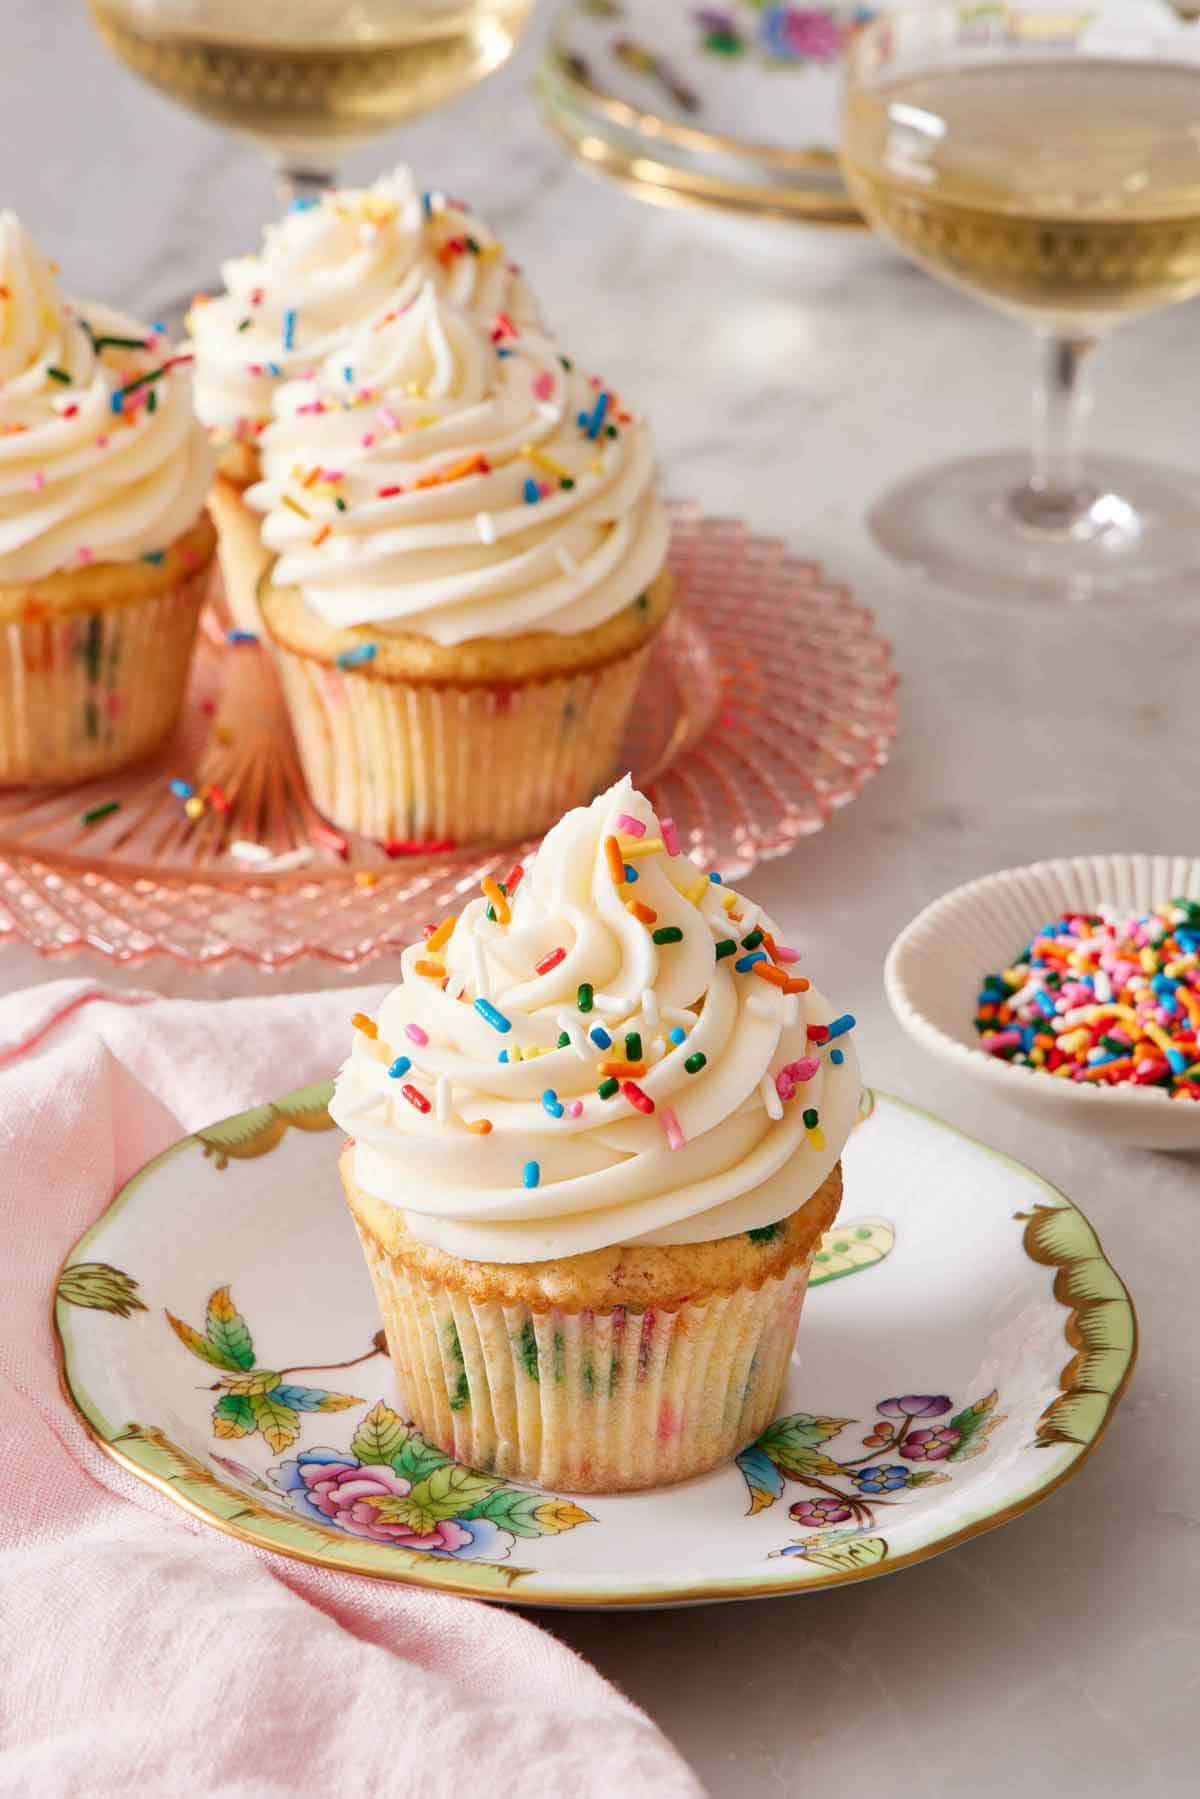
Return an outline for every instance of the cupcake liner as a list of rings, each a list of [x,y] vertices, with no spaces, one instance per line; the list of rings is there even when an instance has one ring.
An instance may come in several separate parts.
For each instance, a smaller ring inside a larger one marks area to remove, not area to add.
[[[183,695],[196,627],[210,577],[207,564],[167,592],[100,611],[81,611],[26,618],[0,623],[0,784],[68,784],[117,770],[150,752],[173,727]]]
[[[651,645],[647,643],[603,665],[566,676],[497,686],[458,687],[412,682],[334,666],[276,645],[276,653],[305,776],[316,807],[339,828],[377,838],[421,842],[517,839],[550,826],[564,811],[589,800],[612,776],[625,723]]]
[[[752,1441],[775,1415],[793,1347],[814,1250],[779,1277],[669,1310],[619,1307],[571,1312],[476,1300],[460,1291],[432,1285],[383,1252],[368,1232],[360,1231],[393,1360],[409,1410],[421,1433],[470,1466],[569,1492],[616,1492],[673,1483],[712,1469]]]

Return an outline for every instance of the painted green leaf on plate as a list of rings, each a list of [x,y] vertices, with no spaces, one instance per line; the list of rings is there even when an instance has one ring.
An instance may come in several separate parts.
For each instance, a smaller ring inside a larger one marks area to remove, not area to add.
[[[256,1428],[256,1419],[249,1399],[246,1395],[225,1393],[217,1401],[213,1410],[213,1434],[219,1438],[239,1438],[252,1433]]]
[[[148,1309],[136,1293],[139,1282],[107,1262],[74,1263],[62,1271],[56,1293],[60,1301],[85,1308],[107,1311],[127,1318],[135,1311]]]
[[[226,1359],[222,1365],[248,1370],[254,1367],[255,1355],[252,1340],[244,1320],[233,1304],[228,1287],[221,1287],[213,1292],[208,1303],[206,1319],[206,1335],[209,1341]]]
[[[391,1463],[409,1436],[409,1428],[395,1411],[380,1399],[360,1422],[351,1440],[351,1451],[361,1463],[372,1465],[385,1465]]]
[[[293,1408],[277,1403],[274,1393],[257,1393],[249,1396],[249,1403],[253,1411],[256,1424],[272,1451],[279,1453],[296,1440],[300,1427],[299,1415]]]

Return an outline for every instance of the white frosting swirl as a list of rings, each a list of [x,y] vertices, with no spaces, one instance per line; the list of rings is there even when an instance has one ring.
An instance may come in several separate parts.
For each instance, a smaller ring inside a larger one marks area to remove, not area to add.
[[[287,384],[277,396],[277,418],[260,439],[265,478],[246,498],[266,514],[262,539],[278,556],[272,580],[301,589],[310,607],[332,627],[367,625],[422,635],[444,645],[542,630],[563,634],[587,631],[638,600],[666,561],[668,527],[657,487],[650,432],[603,387],[572,368],[545,337],[528,330],[498,336],[426,285],[408,307],[397,301],[366,325],[308,381]]]
[[[211,451],[191,408],[189,372],[179,365],[149,382],[141,379],[170,361],[170,350],[144,325],[97,305],[72,305],[60,298],[54,273],[15,214],[0,212],[0,583],[30,581],[89,562],[126,562],[161,552],[198,521],[211,477]]]
[[[749,953],[739,940],[769,925],[755,906],[654,844],[659,828],[651,807],[626,779],[587,807],[570,812],[548,835],[511,903],[511,922],[489,921],[483,897],[467,904],[442,952],[448,982],[417,972],[431,957],[424,944],[403,953],[402,980],[379,1009],[376,1040],[360,1032],[337,1082],[331,1112],[355,1140],[355,1176],[363,1189],[400,1208],[416,1238],[466,1259],[527,1263],[616,1245],[694,1243],[767,1226],[798,1208],[828,1176],[852,1127],[859,1093],[856,1057],[844,1033],[826,1050],[809,1041],[809,1026],[829,1025],[830,1008],[815,991],[789,993],[735,964]],[[635,1078],[645,1111],[625,1093],[601,1097],[602,1064],[623,1055],[627,1033],[637,1033],[646,1070]],[[609,837],[616,837],[638,880],[617,886],[609,865]],[[794,1096],[782,1101],[776,1077],[796,1064]],[[498,1031],[477,1008],[481,996],[510,1026]],[[578,1008],[582,983],[594,990],[591,1011]],[[402,1091],[407,1084],[431,1106],[420,1111]],[[716,955],[718,942],[737,939],[737,955]],[[650,924],[630,912],[634,901],[657,915]],[[640,838],[621,824],[622,814],[645,826]],[[598,1028],[613,1040],[607,1050],[589,1035]],[[657,944],[651,931],[664,929],[679,939]],[[526,1185],[526,1164],[536,1164],[537,1184]],[[468,1128],[487,1120],[486,1135]]]
[[[490,320],[504,312],[518,324],[537,321],[537,305],[490,228],[458,203],[438,194],[418,194],[408,171],[400,167],[364,190],[341,190],[296,203],[283,219],[267,227],[261,252],[228,261],[221,270],[227,291],[216,299],[194,305],[187,322],[196,348],[196,408],[218,443],[254,439],[269,420],[278,384],[311,369],[341,346],[359,324],[389,303],[404,304],[429,280],[457,304]]]

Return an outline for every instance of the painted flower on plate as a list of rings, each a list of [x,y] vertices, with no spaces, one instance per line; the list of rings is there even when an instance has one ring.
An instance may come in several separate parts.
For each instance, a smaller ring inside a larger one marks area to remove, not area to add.
[[[791,60],[823,62],[835,59],[841,51],[847,30],[828,8],[799,8],[779,4],[764,10],[760,26],[761,40],[764,48],[773,55]]]
[[[851,1477],[861,1493],[878,1494],[903,1488],[909,1484],[909,1471],[897,1464],[867,1466],[853,1472]]]
[[[912,1431],[899,1448],[899,1454],[910,1460],[934,1461],[944,1459],[951,1453],[961,1440],[962,1432],[948,1427],[923,1428]]]
[[[927,1396],[910,1394],[886,1399],[879,1402],[876,1409],[886,1416],[901,1418],[926,1418],[940,1416],[952,1409],[953,1401],[946,1395]]]
[[[845,1522],[853,1516],[851,1507],[839,1497],[830,1496],[812,1500],[797,1501],[789,1509],[789,1516],[799,1523],[816,1530]]]
[[[422,1532],[403,1522],[381,1516],[379,1501],[407,1498],[413,1485],[386,1465],[364,1465],[350,1454],[326,1448],[313,1448],[269,1470],[269,1478],[300,1516],[363,1538],[444,1557],[479,1559],[506,1555],[514,1539],[486,1518],[445,1518],[433,1521],[430,1529]]]

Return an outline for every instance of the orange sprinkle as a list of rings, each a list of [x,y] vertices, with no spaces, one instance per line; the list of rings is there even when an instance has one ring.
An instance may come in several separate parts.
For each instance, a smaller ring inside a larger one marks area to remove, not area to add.
[[[302,480],[302,485],[306,488],[311,488],[320,475],[320,465],[315,465]]]
[[[441,949],[449,939],[455,928],[457,921],[456,915],[450,915],[442,921],[427,939],[427,947],[432,953]]]
[[[379,884],[379,875],[370,869],[361,869],[355,872],[354,879],[355,885],[364,890],[372,889]],[[226,803],[224,810],[228,810],[228,804]]]
[[[646,1066],[644,1062],[632,1062],[620,1059],[602,1062],[600,1071],[603,1077],[614,1076],[618,1078],[634,1078],[644,1075],[646,1071]]]
[[[625,882],[625,862],[617,838],[612,834],[605,836],[604,847],[609,873],[615,884],[619,885]]]
[[[466,1128],[474,1134],[483,1135],[490,1134],[493,1128],[491,1120],[482,1118],[468,1123]]]
[[[331,524],[325,523],[314,533],[310,541],[314,547],[320,546],[331,534]]]
[[[753,965],[752,972],[761,979],[778,988],[786,991],[789,985],[789,978],[784,970],[771,963],[758,962]]]
[[[378,1034],[376,1022],[367,1015],[361,1012],[356,1012],[351,1019],[352,1025],[370,1039],[376,1039]]]
[[[799,976],[795,977],[789,977],[783,989],[785,994],[803,993],[809,990],[811,983],[804,977]],[[762,965],[755,964],[756,968]]]
[[[657,921],[658,915],[654,909],[639,900],[626,900],[626,906],[628,911],[643,924],[652,925]]]
[[[495,911],[498,922],[506,926],[511,920],[511,912],[506,897],[493,877],[485,876],[481,883],[482,892]]]
[[[418,975],[439,980],[445,975],[446,971],[441,961],[425,958],[417,960],[414,964],[414,970]]]
[[[413,484],[414,489],[425,489],[452,482],[476,473],[484,474],[490,472],[490,465],[483,453],[475,452],[442,470],[418,478]]]

